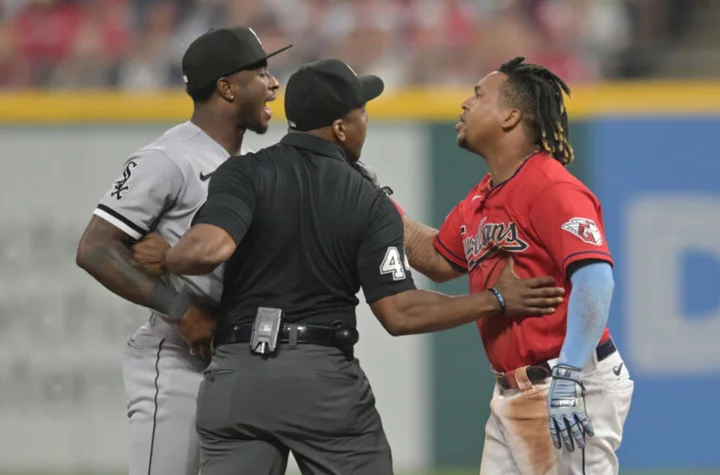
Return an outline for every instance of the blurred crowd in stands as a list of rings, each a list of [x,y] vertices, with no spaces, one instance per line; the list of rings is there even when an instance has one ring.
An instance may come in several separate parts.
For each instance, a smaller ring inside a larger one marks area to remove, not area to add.
[[[358,73],[370,72],[381,75],[390,89],[409,85],[466,84],[475,82],[481,74],[518,54],[550,67],[572,83],[651,74],[650,66],[640,66],[633,46],[670,33],[679,17],[672,12],[684,0],[0,0],[0,87],[88,88],[113,87],[135,90],[156,89],[182,85],[180,61],[185,48],[196,37],[211,28],[230,25],[252,25],[268,51],[292,42],[295,47],[270,61],[270,70],[282,81],[301,64],[324,56],[345,59]]]

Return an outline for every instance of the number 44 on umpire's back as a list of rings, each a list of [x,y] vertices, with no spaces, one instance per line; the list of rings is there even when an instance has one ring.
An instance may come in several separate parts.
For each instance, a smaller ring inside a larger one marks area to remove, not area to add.
[[[389,246],[380,267],[380,272],[382,275],[391,274],[394,280],[402,280],[406,278],[406,271],[410,270],[410,266],[405,252],[400,250],[394,246]]]

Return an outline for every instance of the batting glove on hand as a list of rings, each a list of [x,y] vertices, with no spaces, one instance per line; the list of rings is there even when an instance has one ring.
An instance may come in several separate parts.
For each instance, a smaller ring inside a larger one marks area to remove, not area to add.
[[[566,365],[558,365],[553,368],[552,375],[552,381],[548,396],[549,419],[550,433],[555,447],[560,450],[564,444],[566,450],[573,453],[576,443],[579,448],[585,448],[585,435],[594,436],[594,430],[586,412],[584,396],[584,388],[580,380],[580,369]]]

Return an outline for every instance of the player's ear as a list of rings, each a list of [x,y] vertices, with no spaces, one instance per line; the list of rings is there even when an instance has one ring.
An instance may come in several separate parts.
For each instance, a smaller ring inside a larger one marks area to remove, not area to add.
[[[521,122],[522,118],[522,114],[520,110],[515,108],[508,108],[505,113],[502,124],[502,128],[506,131],[510,130],[517,126]]]
[[[340,119],[333,122],[332,127],[335,137],[341,142],[345,142],[347,137],[346,130],[346,126],[343,120]]]
[[[228,78],[223,77],[218,80],[216,84],[217,90],[220,96],[224,99],[229,102],[233,101],[235,97],[234,86]]]

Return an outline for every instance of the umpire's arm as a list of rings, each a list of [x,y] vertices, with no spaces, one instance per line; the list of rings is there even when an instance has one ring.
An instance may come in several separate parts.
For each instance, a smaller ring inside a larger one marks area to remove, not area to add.
[[[193,225],[177,244],[168,250],[165,259],[165,265],[171,273],[183,275],[197,275],[208,274],[231,257],[252,223],[257,198],[252,173],[252,158],[246,155],[242,159],[230,158],[216,170],[210,181],[207,201],[194,218]]]
[[[361,241],[358,262],[359,275],[365,297],[373,313],[389,333],[394,336],[424,333],[449,329],[489,316],[497,315],[501,311],[497,298],[488,291],[467,296],[451,297],[440,293],[416,289],[405,255],[403,240],[403,223],[390,199],[383,193],[379,193],[370,210],[369,221]]]

